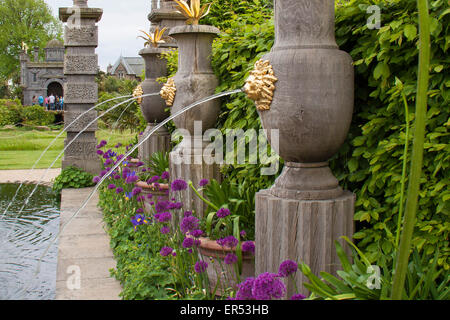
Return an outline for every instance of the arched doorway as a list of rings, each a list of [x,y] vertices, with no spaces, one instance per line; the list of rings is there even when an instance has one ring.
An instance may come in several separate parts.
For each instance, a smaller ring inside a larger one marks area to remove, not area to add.
[[[52,93],[56,98],[56,96],[60,97],[63,96],[63,89],[62,85],[58,82],[52,82],[48,84],[47,89],[47,96],[50,96]]]

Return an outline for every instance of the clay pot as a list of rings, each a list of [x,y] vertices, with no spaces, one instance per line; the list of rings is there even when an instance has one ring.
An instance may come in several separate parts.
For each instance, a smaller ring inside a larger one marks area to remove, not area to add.
[[[342,193],[337,180],[330,171],[327,162],[340,148],[346,139],[352,119],[354,96],[354,72],[350,55],[338,49],[334,35],[334,2],[327,0],[275,0],[275,23],[276,41],[271,51],[261,58],[269,61],[278,80],[275,84],[276,88],[270,110],[258,112],[264,129],[279,129],[279,144],[272,140],[269,133],[268,138],[276,152],[286,161],[285,170],[270,191],[278,197],[296,199],[326,199],[338,196]]]
[[[142,189],[142,193],[145,197],[145,202],[144,204],[146,212],[149,213],[152,211],[152,207],[149,202],[156,201],[167,201],[169,200],[169,196],[167,191],[169,190],[169,185],[167,184],[160,184],[158,189],[153,185],[155,184],[150,184],[150,185],[146,182],[142,181],[138,181],[135,185],[136,187],[140,187]],[[150,200],[147,196],[152,193],[152,197]]]
[[[174,102],[171,110],[172,114],[193,103],[201,99],[214,94],[219,82],[212,69],[211,62],[212,43],[215,37],[219,34],[219,30],[213,26],[199,25],[187,25],[172,28],[169,35],[176,40],[179,50],[179,57],[178,70],[173,79],[177,90]],[[220,101],[216,98],[215,100],[205,103],[186,112],[173,120],[178,129],[187,129],[193,137],[194,134],[194,121],[202,121],[202,133],[209,129],[214,127],[220,112]]]
[[[211,289],[214,290],[218,281],[220,278],[220,283],[216,292],[216,295],[222,295],[228,287],[237,288],[236,275],[234,265],[227,265],[224,263],[224,259],[227,254],[235,251],[229,248],[224,248],[217,244],[217,242],[208,238],[199,238],[201,242],[200,246],[198,248],[199,253],[208,264],[207,273]],[[245,280],[246,278],[255,276],[255,259],[254,254],[245,252],[243,252],[242,261],[242,273],[240,277],[241,282]]]
[[[144,94],[159,93],[163,85],[155,80],[166,75],[167,73],[167,64],[166,60],[160,58],[160,54],[168,50],[163,48],[146,47],[138,53],[144,58],[145,64],[145,73],[146,77],[141,86]],[[169,112],[164,110],[167,108],[164,100],[158,95],[154,96],[144,97],[140,106],[144,117],[148,123],[159,123],[169,116]]]

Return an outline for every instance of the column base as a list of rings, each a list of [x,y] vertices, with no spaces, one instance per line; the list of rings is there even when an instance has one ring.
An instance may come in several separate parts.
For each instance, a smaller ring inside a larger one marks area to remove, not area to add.
[[[256,275],[266,272],[277,273],[280,263],[286,260],[293,260],[299,263],[306,263],[317,276],[323,271],[336,275],[336,271],[340,270],[340,262],[336,253],[334,241],[338,240],[344,247],[347,253],[350,253],[350,247],[339,237],[346,236],[351,240],[354,230],[353,220],[355,197],[353,193],[346,191],[337,198],[325,200],[304,200],[284,199],[273,196],[268,190],[263,190],[256,194],[256,215],[255,219],[256,237]],[[295,279],[299,292],[305,295],[310,294],[302,283],[310,281],[298,270]],[[288,289],[288,298],[295,293],[295,288],[292,282],[286,282]]]
[[[195,149],[186,150],[184,145],[180,143],[170,154],[170,177],[171,181],[178,179],[182,179],[187,182],[191,180],[193,184],[197,189],[201,180],[206,179],[210,180],[215,179],[220,183],[221,181],[220,164],[212,163],[213,164],[208,164],[201,160],[200,155],[203,155],[204,148],[195,150]],[[189,188],[184,191],[171,193],[169,198],[176,197],[178,201],[183,201],[185,211],[192,211],[200,220],[206,212],[208,206],[193,192],[191,188]]]

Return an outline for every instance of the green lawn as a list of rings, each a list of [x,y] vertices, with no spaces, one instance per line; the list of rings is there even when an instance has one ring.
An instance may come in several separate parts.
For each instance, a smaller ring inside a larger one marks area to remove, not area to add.
[[[30,169],[41,154],[62,130],[42,131],[32,130],[28,128],[17,128],[15,129],[0,129],[0,170],[25,169]],[[125,144],[134,138],[135,134],[128,131],[123,132],[104,130],[97,131],[97,140],[106,140],[111,147],[119,143]],[[64,146],[64,141],[66,134],[64,133],[45,154],[41,160],[36,166],[36,168],[48,168],[62,150]],[[61,168],[61,157],[55,164],[53,168]],[[119,151],[124,152],[124,147],[123,149]]]

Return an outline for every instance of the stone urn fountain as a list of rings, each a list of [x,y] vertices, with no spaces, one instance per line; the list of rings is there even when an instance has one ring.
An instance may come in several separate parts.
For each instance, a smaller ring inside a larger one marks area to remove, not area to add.
[[[156,80],[167,74],[167,61],[161,58],[161,54],[169,49],[165,48],[147,46],[138,53],[144,58],[145,64],[145,79],[141,84],[142,91],[146,94],[151,93],[156,93],[160,91],[163,85]],[[147,132],[151,131],[156,125],[165,119],[170,115],[165,102],[160,96],[150,96],[148,97],[143,97],[140,106],[142,113],[148,124],[146,129],[142,137],[146,136]],[[152,154],[159,151],[168,152],[170,149],[170,135],[166,127],[162,127],[156,132],[146,141],[139,147],[139,158],[142,160],[148,160]]]
[[[286,259],[305,262],[317,276],[320,271],[334,272],[339,269],[339,261],[335,253],[334,242],[341,236],[352,237],[353,227],[354,195],[350,192],[342,190],[328,165],[328,161],[339,149],[346,139],[352,119],[354,96],[354,74],[351,56],[337,48],[334,33],[334,0],[275,0],[275,43],[270,53],[266,54],[256,65],[244,89],[256,103],[264,129],[279,130],[279,141],[270,141],[275,150],[285,161],[285,169],[270,189],[260,191],[256,197],[256,273],[277,271],[279,264]],[[297,272],[297,283],[300,288],[305,279]],[[288,290],[293,293],[292,285]]]
[[[219,33],[218,29],[212,26],[202,25],[186,25],[172,28],[169,35],[176,40],[179,51],[178,71],[174,77],[169,80],[167,86],[162,89],[172,93],[172,99],[167,100],[168,104],[172,104],[171,110],[172,114],[193,103],[203,98],[213,95],[219,82],[214,73],[211,64],[212,42]],[[171,179],[178,179],[191,180],[196,187],[202,179],[214,179],[221,181],[218,163],[206,164],[203,159],[203,151],[207,144],[203,139],[203,133],[207,130],[214,127],[220,112],[221,101],[214,99],[188,111],[174,119],[175,126],[183,133],[183,141],[170,153],[171,171]],[[202,217],[206,205],[199,199],[193,195],[192,190],[188,189],[182,195],[185,200],[185,209],[195,211],[198,217]]]

